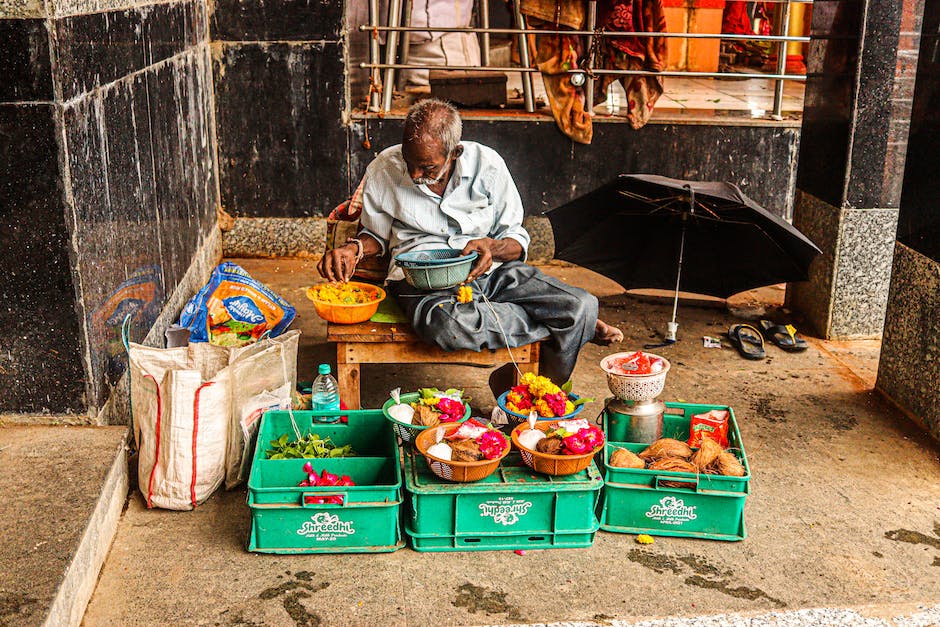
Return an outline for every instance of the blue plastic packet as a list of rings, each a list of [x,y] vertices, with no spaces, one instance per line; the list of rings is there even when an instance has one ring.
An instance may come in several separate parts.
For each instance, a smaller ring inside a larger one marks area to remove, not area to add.
[[[180,318],[180,325],[191,330],[190,342],[209,342],[214,345],[235,347],[253,343],[267,333],[273,338],[286,331],[296,315],[296,309],[266,286],[252,278],[244,269],[232,262],[224,262],[214,269],[209,281],[185,306]]]

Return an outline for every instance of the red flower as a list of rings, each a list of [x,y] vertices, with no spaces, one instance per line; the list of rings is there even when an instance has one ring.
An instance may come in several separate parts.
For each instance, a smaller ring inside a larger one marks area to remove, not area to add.
[[[590,450],[593,450],[604,444],[604,434],[597,426],[591,425],[586,429],[583,428],[579,430],[577,435],[583,438]]]
[[[574,455],[588,453],[593,449],[587,443],[581,434],[585,430],[583,429],[577,433],[563,438],[563,449],[566,454]]]
[[[499,457],[508,445],[504,436],[496,430],[489,430],[476,439],[481,451],[486,459],[494,459]]]
[[[455,422],[462,418],[466,408],[462,402],[447,398],[441,398],[435,408],[443,414],[440,419],[441,422]]]

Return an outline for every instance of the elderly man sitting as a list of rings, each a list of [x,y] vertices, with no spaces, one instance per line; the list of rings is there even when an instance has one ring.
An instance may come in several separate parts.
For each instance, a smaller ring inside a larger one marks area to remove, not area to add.
[[[541,372],[559,383],[569,380],[581,347],[590,340],[603,345],[624,339],[620,330],[598,319],[598,300],[591,294],[557,280],[524,263],[530,237],[522,226],[523,210],[520,197],[504,161],[495,151],[478,143],[461,140],[462,122],[456,109],[442,101],[429,99],[412,106],[405,121],[403,143],[384,150],[368,167],[362,185],[362,209],[360,237],[325,254],[317,269],[328,280],[348,280],[363,256],[443,248],[452,248],[480,254],[467,280],[475,287],[473,303],[455,304],[456,289],[423,292],[408,285],[393,261],[387,285],[420,337],[447,350],[517,347],[548,337],[541,354]]]

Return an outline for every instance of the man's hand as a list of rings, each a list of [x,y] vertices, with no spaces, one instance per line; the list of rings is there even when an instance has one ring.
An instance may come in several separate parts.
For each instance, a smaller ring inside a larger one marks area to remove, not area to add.
[[[509,238],[501,239],[483,238],[470,241],[461,252],[464,256],[473,251],[477,252],[479,256],[467,279],[467,283],[474,280],[488,271],[492,266],[494,261],[504,262],[519,259],[523,252],[522,246],[517,240]]]
[[[324,254],[318,264],[317,268],[320,275],[330,281],[336,281],[347,282],[352,276],[356,267],[357,246],[354,244],[348,244],[333,249]]]

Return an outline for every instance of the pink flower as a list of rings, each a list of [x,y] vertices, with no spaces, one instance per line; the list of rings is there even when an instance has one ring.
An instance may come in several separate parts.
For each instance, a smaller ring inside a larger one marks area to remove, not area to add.
[[[586,429],[583,428],[579,430],[577,435],[583,438],[590,450],[593,450],[604,444],[604,434],[596,425],[591,425]]]
[[[489,430],[481,435],[477,440],[481,451],[486,459],[494,459],[499,457],[508,445],[504,436],[496,430]]]
[[[563,444],[564,452],[571,455],[582,454],[590,452],[592,449],[586,442],[579,432],[579,433],[568,436],[563,439]]]
[[[440,418],[440,422],[455,422],[462,418],[465,411],[465,407],[462,402],[447,398],[441,398],[436,405],[436,409],[444,414]]]
[[[566,411],[567,395],[563,392],[559,392],[555,394],[547,394],[542,397],[544,399],[556,417],[558,417],[566,415]]]

